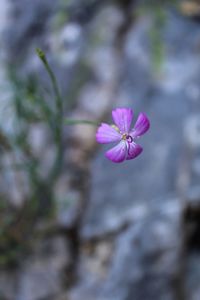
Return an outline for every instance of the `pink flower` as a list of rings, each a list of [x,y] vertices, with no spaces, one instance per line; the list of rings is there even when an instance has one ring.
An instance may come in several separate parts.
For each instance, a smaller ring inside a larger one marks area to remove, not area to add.
[[[148,130],[150,126],[150,122],[144,113],[140,113],[138,117],[134,127],[130,129],[133,117],[133,113],[132,109],[126,108],[117,108],[112,111],[112,117],[115,124],[111,125],[104,123],[101,124],[97,131],[96,135],[96,139],[98,143],[105,144],[113,142],[118,142],[118,144],[106,152],[105,155],[110,161],[117,163],[123,162],[124,160],[128,160],[136,158],[144,150],[140,145],[136,144],[136,140]]]

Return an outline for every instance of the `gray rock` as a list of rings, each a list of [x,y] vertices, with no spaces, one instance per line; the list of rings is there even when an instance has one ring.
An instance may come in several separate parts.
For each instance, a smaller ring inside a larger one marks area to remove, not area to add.
[[[0,298],[8,300],[22,300],[57,299],[56,296],[62,292],[63,279],[62,275],[65,267],[70,263],[70,259],[67,241],[58,235],[50,239],[47,238],[42,240],[34,241],[34,249],[32,255],[24,259],[20,268],[11,271],[7,270],[1,270],[0,277]]]
[[[65,181],[66,183],[65,176],[61,177],[60,177],[58,184],[56,184],[55,195],[57,202],[56,217],[59,227],[65,228],[69,228],[74,225],[74,224],[77,220],[79,213],[79,208],[81,200],[81,197],[80,192],[76,191],[78,190],[73,190],[64,185]]]
[[[109,274],[102,293],[98,299],[111,300],[130,300],[135,299],[154,300],[152,299],[167,300],[176,299],[178,288],[175,283],[179,279],[180,275],[182,238],[181,229],[181,205],[177,199],[165,199],[162,205],[154,210],[151,210],[146,218],[134,224],[128,230],[121,234],[116,242],[112,263]]]
[[[18,60],[23,57],[26,52],[27,46],[33,37],[41,37],[46,27],[47,21],[50,16],[55,10],[57,6],[55,1],[50,0],[46,0],[42,1],[38,0],[31,2],[27,0],[19,0],[21,1],[14,2],[12,6],[11,13],[12,18],[10,18],[11,21],[5,32],[5,39],[9,53],[10,53],[10,58],[15,59],[17,56]]]
[[[49,38],[49,44],[51,48],[54,53],[57,53],[56,58],[56,59],[60,64],[64,64],[67,67],[73,66],[80,59],[81,53],[83,46],[83,40],[82,27],[77,23],[70,23],[66,25],[59,31],[58,30],[51,34]]]
[[[200,291],[199,285],[200,275],[200,262],[199,253],[197,252],[193,252],[188,259],[187,263],[186,272],[186,280],[185,291],[186,299],[197,300],[199,299]]]
[[[37,250],[34,256],[25,261],[21,269],[19,276],[17,280],[17,289],[16,293],[15,300],[30,300],[43,299],[47,298],[50,299],[62,290],[62,271],[69,261],[69,254],[67,250],[65,241],[61,237],[57,237],[49,241],[41,243],[40,246],[37,243]]]
[[[71,19],[74,20],[78,21],[83,24],[89,22],[95,13],[96,11],[101,5],[104,1],[96,0],[68,0],[67,3],[66,8],[67,6],[67,10]]]
[[[170,300],[181,299],[182,295],[180,291],[180,280],[182,277],[182,262],[183,256],[182,251],[184,236],[182,233],[182,203],[176,198],[168,198],[160,200],[160,205],[156,205],[148,211],[145,218],[138,220],[120,232],[112,245],[111,239],[108,239],[107,245],[101,240],[96,245],[96,249],[90,256],[90,261],[86,256],[82,258],[80,268],[81,280],[74,289],[70,293],[70,299],[75,300],[87,299],[92,300],[96,299],[101,300],[128,300],[137,299],[152,300],[156,299],[161,300]],[[103,255],[97,252],[97,248],[101,249],[101,245],[105,245],[106,250]],[[106,269],[104,264],[106,258]],[[104,257],[103,261],[100,257]]]
[[[18,275],[14,272],[5,272],[5,270],[2,270],[0,273],[0,298],[4,300],[9,300],[14,299],[16,291],[16,275]]]

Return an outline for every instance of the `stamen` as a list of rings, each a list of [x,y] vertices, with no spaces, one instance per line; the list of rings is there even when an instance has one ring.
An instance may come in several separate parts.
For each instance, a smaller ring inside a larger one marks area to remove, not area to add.
[[[126,133],[122,134],[122,139],[125,140],[127,139],[127,135],[125,134]]]

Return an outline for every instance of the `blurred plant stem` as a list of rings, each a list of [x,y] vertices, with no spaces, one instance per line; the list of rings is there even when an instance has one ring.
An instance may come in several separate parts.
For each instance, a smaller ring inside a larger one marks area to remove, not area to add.
[[[64,122],[63,111],[63,102],[55,75],[49,64],[45,54],[41,49],[37,48],[36,52],[38,56],[41,60],[50,78],[54,92],[55,96],[55,104],[56,102],[55,109],[54,119],[55,129],[54,135],[55,137],[55,143],[57,146],[57,155],[52,170],[50,174],[49,182],[52,184],[54,182],[58,175],[62,167],[63,157],[63,123],[66,125],[77,125],[75,124],[91,125],[98,126],[98,123],[93,121],[85,120],[75,120],[65,119],[65,121]]]
[[[177,9],[179,1],[177,0],[162,0],[164,1],[156,0],[150,0],[148,1],[142,1],[141,4],[138,4],[136,15],[146,15],[144,16],[150,15],[152,22],[149,31],[150,51],[152,68],[155,73],[159,75],[159,74],[162,69],[165,56],[165,47],[164,34],[164,30],[166,19],[166,15],[169,9]]]
[[[165,11],[162,5],[157,5],[153,11],[152,13],[153,15],[153,24],[150,30],[149,35],[151,43],[151,51],[152,65],[156,73],[159,73],[161,70],[162,64],[164,60],[165,52],[163,37],[162,35],[165,23],[166,17]]]
[[[57,111],[57,115],[62,118],[63,112],[63,103],[58,86],[58,84],[55,76],[46,58],[46,56],[42,50],[38,48],[36,48],[36,52],[39,58],[40,58],[44,65],[48,73],[52,83],[53,89],[55,94],[56,104]]]
[[[62,167],[63,155],[63,102],[58,85],[55,75],[49,64],[45,54],[41,49],[37,48],[36,52],[38,56],[41,60],[50,78],[55,96],[55,112],[53,116],[54,122],[54,135],[55,143],[57,146],[57,151],[56,158],[53,165],[51,172],[50,171],[49,181],[51,184],[54,182],[58,175]]]
[[[77,120],[69,119],[65,119],[65,122],[63,122],[67,125],[78,125],[76,124],[88,125],[99,126],[99,123],[94,121],[86,120]]]

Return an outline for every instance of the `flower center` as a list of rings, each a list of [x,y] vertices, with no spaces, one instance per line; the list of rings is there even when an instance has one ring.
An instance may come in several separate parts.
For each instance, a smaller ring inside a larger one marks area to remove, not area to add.
[[[133,141],[132,135],[131,137],[128,133],[124,133],[120,132],[120,129],[114,124],[112,124],[111,127],[115,129],[117,132],[121,134],[121,139],[128,142],[128,143],[132,143]]]
[[[133,138],[129,135],[124,133],[123,135],[122,133],[122,139],[127,141],[128,143],[132,143],[133,142]]]

